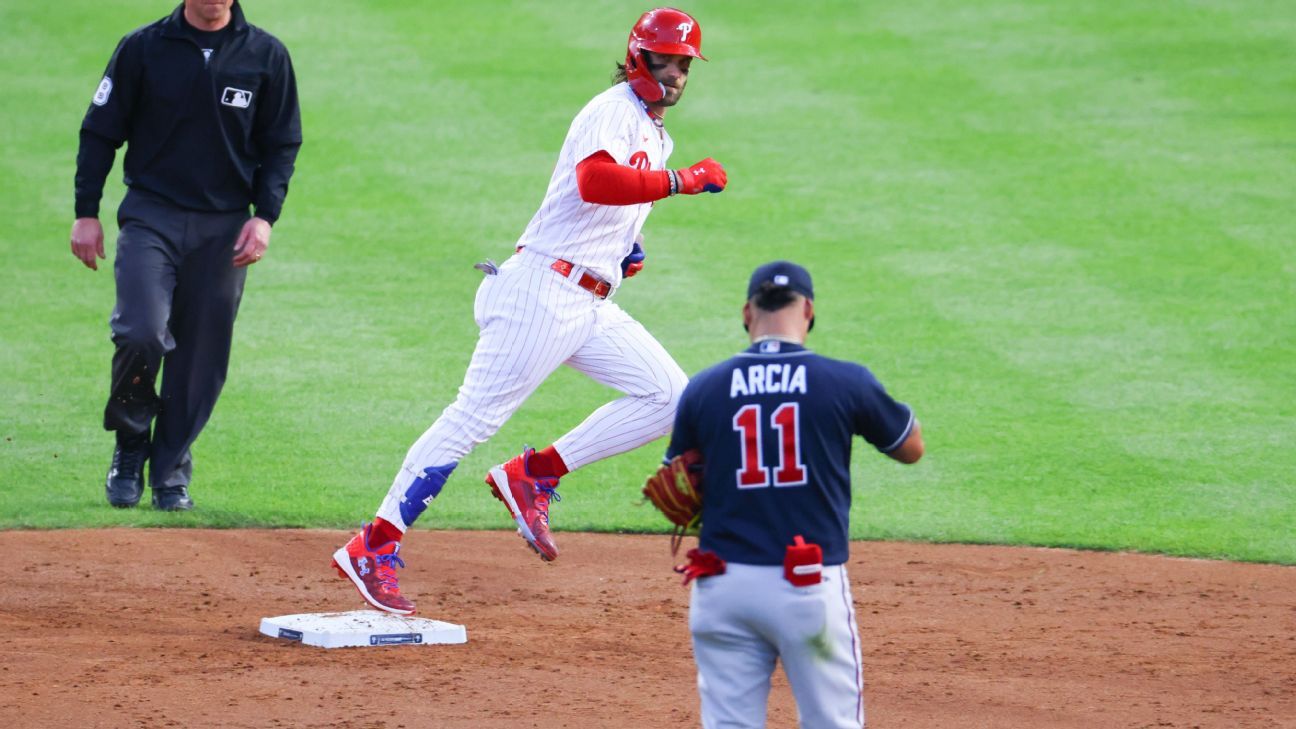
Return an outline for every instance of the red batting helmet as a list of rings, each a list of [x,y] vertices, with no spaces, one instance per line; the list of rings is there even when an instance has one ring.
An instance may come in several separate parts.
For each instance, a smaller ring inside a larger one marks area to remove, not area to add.
[[[644,13],[630,31],[625,65],[627,79],[635,93],[646,102],[656,102],[663,98],[666,89],[653,77],[642,56],[641,51],[673,55],[683,55],[707,60],[701,53],[702,35],[700,25],[688,13],[672,8],[657,8]]]

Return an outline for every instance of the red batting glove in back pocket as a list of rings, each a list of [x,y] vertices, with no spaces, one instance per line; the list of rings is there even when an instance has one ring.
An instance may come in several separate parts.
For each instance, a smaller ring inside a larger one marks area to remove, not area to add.
[[[797,587],[804,587],[820,583],[822,578],[822,549],[818,544],[806,543],[801,535],[796,535],[795,544],[787,547],[784,562],[784,575],[788,582]]]

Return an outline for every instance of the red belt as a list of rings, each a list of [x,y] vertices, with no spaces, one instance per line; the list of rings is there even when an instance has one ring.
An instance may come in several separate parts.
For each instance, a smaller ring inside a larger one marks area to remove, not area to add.
[[[580,287],[589,291],[595,296],[601,299],[606,299],[612,291],[612,285],[588,273],[583,272],[579,279],[575,281]],[[574,264],[566,260],[558,259],[549,267],[564,277],[570,277],[574,269]]]

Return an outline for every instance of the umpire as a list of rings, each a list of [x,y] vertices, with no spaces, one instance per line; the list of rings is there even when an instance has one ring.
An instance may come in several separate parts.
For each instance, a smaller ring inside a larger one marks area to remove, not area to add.
[[[125,142],[124,177],[128,190],[118,210],[119,233],[115,259],[116,303],[110,321],[115,350],[103,427],[116,433],[116,447],[106,481],[107,500],[115,507],[135,507],[143,492],[145,462],[149,460],[153,507],[170,511],[193,508],[188,492],[192,471],[191,446],[209,418],[226,378],[234,323],[249,266],[263,257],[282,207],[302,139],[295,77],[287,50],[277,38],[247,22],[237,0],[186,0],[169,16],[126,35],[117,46],[81,125],[75,184],[75,220],[71,233],[71,252],[92,270],[105,255],[98,204],[117,149]],[[162,372],[160,397],[154,383]]]

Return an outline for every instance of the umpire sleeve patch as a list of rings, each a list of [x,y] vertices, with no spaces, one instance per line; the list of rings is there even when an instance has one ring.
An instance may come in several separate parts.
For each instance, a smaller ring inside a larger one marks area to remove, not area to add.
[[[99,85],[92,99],[92,103],[97,106],[104,106],[108,101],[113,88],[113,83],[111,77],[105,76]]]

